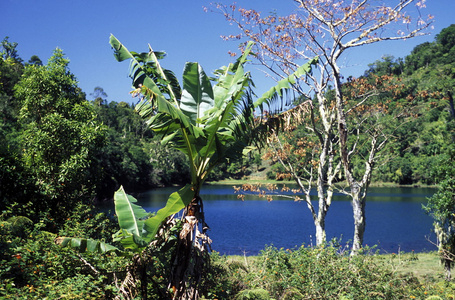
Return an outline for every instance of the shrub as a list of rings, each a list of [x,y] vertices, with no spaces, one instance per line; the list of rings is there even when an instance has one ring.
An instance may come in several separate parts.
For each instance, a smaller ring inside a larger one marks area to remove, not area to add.
[[[9,231],[10,229],[12,235],[15,236],[23,238],[27,236],[29,234],[33,227],[33,223],[29,218],[22,216],[16,216],[8,219],[6,222],[10,224],[9,227]]]
[[[250,290],[245,290],[236,295],[235,299],[238,300],[268,300],[270,299],[270,295],[269,294],[266,290],[262,289],[252,289]]]
[[[42,230],[46,225],[44,220],[35,224],[24,216],[11,217],[6,221],[0,221],[0,299],[57,299],[61,298],[68,299],[92,299],[109,298],[116,293],[112,277],[115,271],[120,278],[119,271],[126,269],[126,259],[114,255],[103,255],[87,253],[80,254],[69,248],[63,248],[55,243],[56,234]],[[72,232],[77,232],[81,237],[88,234],[103,238],[111,234],[105,231],[114,231],[115,227],[107,230],[107,224],[111,222],[103,215],[95,214],[92,219],[86,216],[94,211],[88,207],[79,205],[80,211],[74,212],[72,220],[68,220],[64,227]]]

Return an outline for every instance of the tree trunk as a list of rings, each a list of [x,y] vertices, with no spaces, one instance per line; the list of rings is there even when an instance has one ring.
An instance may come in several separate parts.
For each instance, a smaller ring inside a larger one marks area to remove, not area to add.
[[[319,157],[317,184],[318,202],[318,209],[317,216],[312,210],[314,222],[316,229],[316,245],[318,246],[323,245],[326,241],[325,221],[327,213],[331,205],[333,193],[333,180],[341,165],[333,166],[334,152],[332,151],[333,145],[332,141],[330,139],[330,133],[329,129],[325,129],[328,130],[323,135],[319,135],[321,146],[321,151]],[[330,128],[328,125],[327,128]]]
[[[447,93],[449,97],[449,109],[452,119],[455,119],[455,111],[453,95],[451,91],[448,91]]]
[[[452,261],[451,261],[447,259],[444,260],[444,265],[446,272],[446,281],[451,281],[451,271]]]
[[[355,255],[362,248],[365,229],[366,224],[365,209],[365,198],[360,195],[361,190],[358,186],[351,189],[352,205],[353,209],[354,225],[354,230],[353,243],[352,248],[351,255]]]
[[[316,230],[316,245],[318,246],[323,245],[326,241],[325,221],[325,215],[324,213],[324,217],[318,218],[318,219],[314,221],[314,223]]]
[[[211,240],[205,234],[208,228],[204,220],[202,200],[197,194],[185,210],[183,216],[183,227],[179,235],[177,249],[174,257],[169,288],[173,293],[173,299],[184,300],[194,300],[200,297],[198,288],[204,271],[209,261],[209,253]],[[202,230],[199,230],[199,226],[202,226]]]

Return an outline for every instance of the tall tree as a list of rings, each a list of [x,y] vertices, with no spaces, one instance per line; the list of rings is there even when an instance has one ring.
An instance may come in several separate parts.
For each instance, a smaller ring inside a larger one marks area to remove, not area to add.
[[[43,63],[41,59],[36,55],[32,55],[27,64],[32,65],[36,65],[40,66],[44,64]]]
[[[9,42],[9,38],[8,36],[3,39],[1,43],[0,42],[1,56],[5,59],[10,58],[22,64],[22,60],[19,56],[17,52],[17,48],[18,44],[17,42]]]
[[[107,99],[108,95],[107,94],[102,87],[97,86],[96,88],[95,86],[93,93],[90,93],[90,97],[91,95],[94,99],[94,104],[98,106],[107,104]]]
[[[295,1],[298,7],[295,13],[285,16],[270,15],[262,17],[260,13],[252,9],[237,8],[235,5],[218,7],[229,21],[237,24],[242,33],[231,37],[238,39],[248,39],[256,42],[257,60],[269,70],[272,76],[280,78],[286,76],[299,66],[301,60],[319,56],[318,70],[294,86],[303,99],[314,99],[311,113],[313,117],[308,127],[318,136],[320,151],[319,155],[317,184],[319,203],[319,211],[325,214],[330,206],[331,199],[329,191],[333,189],[330,179],[334,174],[329,172],[337,167],[330,168],[330,164],[336,166],[341,163],[347,186],[346,193],[352,198],[354,222],[353,254],[361,248],[365,226],[365,202],[377,151],[385,144],[375,134],[370,136],[368,140],[370,150],[356,162],[363,161],[365,167],[362,174],[353,174],[353,158],[359,155],[357,143],[360,132],[356,125],[347,122],[347,115],[354,106],[347,106],[348,95],[344,95],[341,70],[339,62],[343,54],[349,49],[383,41],[408,39],[421,34],[429,26],[431,21],[422,19],[419,13],[415,19],[405,13],[406,9],[413,4],[419,9],[424,6],[424,2],[412,0],[397,0],[395,6],[377,5],[376,1],[362,0],[341,1],[325,0]],[[359,106],[363,104],[370,95],[356,99]],[[307,93],[302,88],[306,83],[312,87],[311,93]],[[322,243],[325,236],[319,234],[317,242]],[[301,185],[302,192],[307,194],[307,189]],[[397,26],[398,22],[405,25]],[[324,225],[321,220],[318,225]],[[312,217],[316,220],[314,212]],[[338,157],[338,162],[333,160]]]
[[[19,80],[24,68],[22,60],[17,53],[17,43],[11,43],[7,37],[0,43],[0,110],[2,117],[2,121],[11,122],[16,120],[18,113],[18,104],[14,97],[14,86]]]
[[[27,65],[20,81],[15,87],[15,96],[21,101],[20,120],[25,124],[25,130],[22,135],[23,158],[26,168],[33,178],[37,189],[40,193],[41,203],[57,219],[62,220],[77,201],[89,197],[93,191],[96,181],[94,163],[94,155],[98,148],[104,144],[104,127],[96,121],[96,116],[91,105],[85,100],[85,96],[77,85],[74,75],[69,72],[68,67],[69,62],[61,50],[57,49],[49,60],[48,64],[44,66],[34,65]]]

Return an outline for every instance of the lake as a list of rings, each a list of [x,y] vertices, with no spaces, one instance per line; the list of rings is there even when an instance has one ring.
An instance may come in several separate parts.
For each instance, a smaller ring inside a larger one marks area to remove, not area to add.
[[[269,202],[251,195],[246,196],[245,201],[238,200],[231,185],[209,185],[204,187],[201,193],[204,203],[206,221],[210,228],[209,235],[213,241],[212,249],[222,254],[233,255],[245,254],[250,255],[255,255],[267,245],[272,245],[278,248],[293,248],[297,246],[314,244],[314,227],[311,215],[305,203],[278,199]],[[363,243],[370,246],[376,245],[381,253],[396,253],[400,251],[408,252],[413,250],[417,252],[437,250],[427,239],[435,240],[435,236],[432,232],[432,219],[422,209],[422,204],[426,204],[426,198],[431,196],[437,190],[430,188],[399,187],[401,188],[370,188],[366,206],[366,229]],[[326,219],[327,239],[338,238],[344,244],[352,240],[353,227],[352,207],[348,197],[336,194]],[[138,198],[139,203],[148,211],[156,211],[164,206],[169,195],[178,189],[174,187],[156,189],[141,194]],[[316,195],[314,191],[314,203],[316,207]]]

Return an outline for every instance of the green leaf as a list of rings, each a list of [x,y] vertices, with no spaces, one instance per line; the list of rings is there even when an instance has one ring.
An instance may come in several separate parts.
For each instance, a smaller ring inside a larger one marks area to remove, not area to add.
[[[172,215],[177,213],[188,205],[191,201],[193,197],[194,191],[192,190],[192,186],[188,184],[184,187],[178,191],[171,194],[164,208],[160,209],[154,217],[150,218],[145,221],[144,228],[147,233],[145,239],[148,244],[155,236],[162,222],[167,218]]]
[[[97,240],[82,238],[59,237],[54,241],[63,247],[69,247],[75,249],[81,253],[87,252],[102,253],[106,253],[114,251],[119,251],[119,249],[111,245]]]
[[[198,63],[188,62],[185,66],[183,74],[183,87],[182,98],[180,104],[180,108],[184,114],[188,116],[194,125],[204,117],[206,111],[210,109],[214,106],[214,99],[211,83],[209,79],[201,67]]]
[[[266,92],[258,99],[254,103],[254,107],[262,109],[265,104],[268,105],[273,101],[277,99],[277,97],[283,97],[282,92],[291,88],[291,85],[295,83],[297,78],[299,78],[307,74],[311,73],[312,69],[312,66],[318,64],[318,57],[316,57],[311,60],[305,64],[296,69],[296,71],[280,81]]]
[[[143,67],[130,51],[114,36],[112,34],[110,37],[110,44],[114,50],[114,56],[119,62],[130,59],[130,70],[129,75],[133,80],[133,86],[136,88],[141,88],[141,90],[148,100],[152,100],[161,98],[165,99],[159,88],[152,79],[148,77]]]
[[[114,243],[115,242],[120,242],[123,246],[125,249],[129,249],[137,253],[142,251],[147,245],[147,244],[143,238],[132,234],[123,229],[120,229],[119,231],[112,235]]]
[[[148,214],[143,208],[133,203],[138,201],[133,197],[127,194],[122,185],[114,195],[115,211],[118,218],[120,228],[125,230],[131,234],[141,237],[142,233],[144,220],[140,220],[148,215]]]
[[[132,59],[134,59],[134,57],[128,50],[115,36],[111,34],[109,42],[110,42],[111,47],[115,50],[114,55],[117,61],[121,62],[125,60]]]

